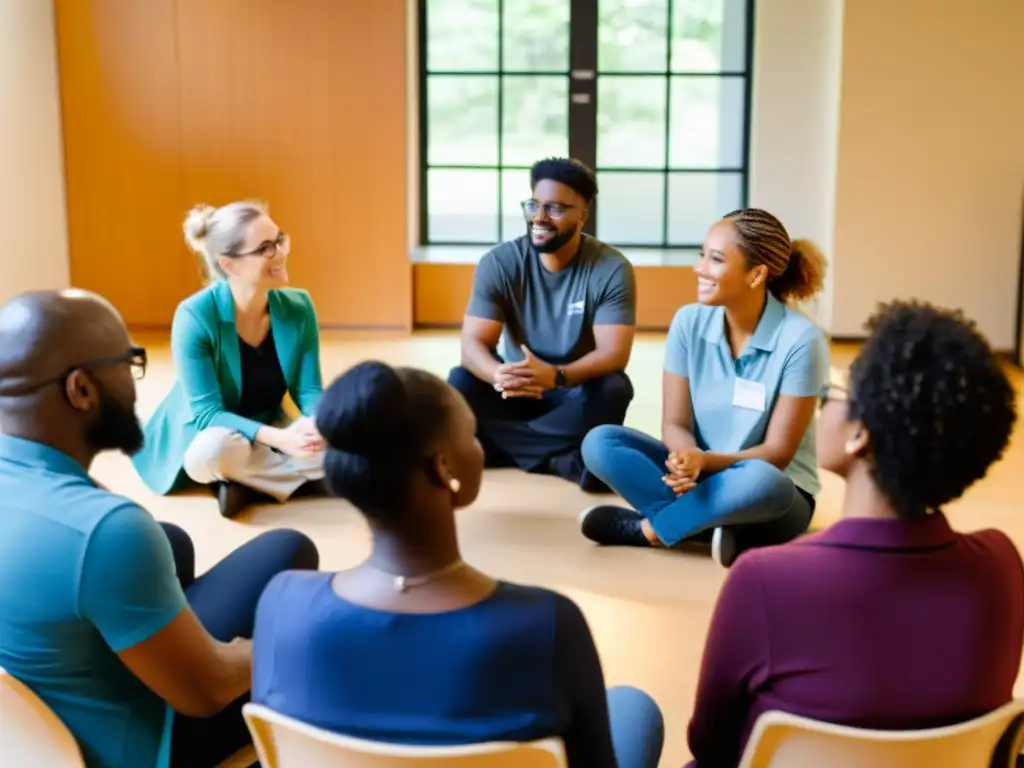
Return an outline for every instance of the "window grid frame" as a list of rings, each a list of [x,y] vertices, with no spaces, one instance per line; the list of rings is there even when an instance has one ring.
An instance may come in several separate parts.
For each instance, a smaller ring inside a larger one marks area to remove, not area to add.
[[[530,71],[504,68],[504,0],[497,0],[497,70],[428,70],[428,0],[418,0],[417,36],[418,40],[419,174],[419,247],[440,246],[470,246],[491,247],[503,241],[504,171],[529,171],[530,166],[503,163],[504,78],[521,76],[565,76],[569,81],[567,110],[571,105],[573,68]],[[664,162],[663,167],[599,166],[595,156],[589,164],[600,178],[601,173],[654,173],[662,175],[662,230],[660,243],[614,242],[616,248],[675,250],[692,250],[701,248],[703,243],[675,243],[670,241],[670,180],[674,174],[740,175],[740,208],[749,205],[752,88],[756,0],[745,0],[744,39],[744,70],[726,69],[715,71],[671,71],[674,38],[673,29],[675,0],[666,0],[667,36],[664,70],[602,71],[596,66],[593,70],[593,83],[604,77],[663,77],[665,81]],[[741,166],[736,167],[671,167],[672,85],[675,79],[743,79]],[[428,82],[431,77],[456,78],[469,76],[497,78],[497,161],[494,165],[446,163],[432,164],[428,160],[429,137]],[[429,237],[429,174],[430,170],[470,170],[493,171],[497,185],[496,242],[433,240]],[[573,12],[580,4],[573,1],[570,5],[570,66],[573,58],[574,34]],[[595,209],[586,229],[593,229],[598,215]],[[571,121],[568,119],[569,133],[567,141],[572,144]],[[598,21],[594,18],[586,20],[596,29]],[[597,16],[596,5],[590,5],[591,14]],[[591,41],[596,51],[598,41]]]

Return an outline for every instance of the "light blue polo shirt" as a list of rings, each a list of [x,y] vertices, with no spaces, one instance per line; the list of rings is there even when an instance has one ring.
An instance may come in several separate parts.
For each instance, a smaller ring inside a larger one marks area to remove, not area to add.
[[[31,688],[57,715],[76,737],[89,768],[161,768],[169,763],[171,709],[124,666],[115,653],[131,647],[161,630],[188,605],[177,578],[171,547],[160,525],[136,503],[98,488],[80,465],[65,454],[42,444],[0,435],[0,665]]]
[[[828,379],[829,349],[824,333],[813,321],[801,313],[786,306],[769,293],[765,309],[754,333],[738,357],[734,359],[725,332],[724,308],[694,304],[685,306],[677,311],[670,328],[666,345],[665,370],[688,379],[694,415],[695,435],[699,448],[719,453],[735,453],[763,443],[774,405],[780,395],[817,398]],[[814,435],[815,425],[813,418],[792,460],[785,470],[796,486],[815,497],[820,490]]]

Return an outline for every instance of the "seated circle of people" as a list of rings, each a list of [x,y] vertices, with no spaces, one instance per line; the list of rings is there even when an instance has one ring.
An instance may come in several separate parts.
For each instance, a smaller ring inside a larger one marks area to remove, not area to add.
[[[897,302],[883,307],[869,323],[869,339],[857,355],[849,375],[825,387],[816,433],[819,465],[846,480],[841,519],[828,528],[788,544],[746,552],[730,570],[718,598],[706,642],[688,738],[695,766],[737,766],[757,718],[770,709],[855,728],[909,730],[943,727],[981,716],[1012,701],[1024,644],[1024,564],[1010,539],[998,529],[957,533],[941,510],[983,477],[1006,449],[1016,417],[1015,391],[986,341],[962,315],[920,303]],[[991,765],[1011,765],[1008,754]]]
[[[0,309],[0,572],[0,666],[30,688],[71,731],[89,768],[147,768],[213,766],[251,742],[241,711],[251,685],[251,639],[258,598],[272,576],[287,569],[318,568],[317,547],[304,535],[284,528],[261,533],[202,575],[196,575],[193,542],[180,527],[158,523],[134,501],[106,490],[90,478],[89,468],[98,453],[111,449],[131,455],[143,444],[143,431],[135,412],[135,378],[146,373],[146,350],[134,346],[117,311],[94,293],[73,290],[21,294]]]
[[[180,303],[172,321],[171,345],[177,380],[145,426],[146,445],[134,458],[135,468],[152,491],[162,495],[194,485],[209,486],[216,493],[222,516],[233,517],[249,504],[267,500],[282,502],[295,495],[322,495],[323,443],[315,428],[313,417],[322,389],[318,319],[311,298],[306,290],[287,287],[288,236],[270,217],[264,204],[236,201],[219,208],[195,206],[183,224],[187,242],[202,258],[210,284]],[[302,415],[292,420],[282,407],[287,393]]]
[[[659,707],[648,695],[632,687],[605,689],[601,663],[585,618],[575,603],[554,591],[495,580],[461,559],[454,512],[473,503],[480,489],[484,463],[474,415],[463,398],[440,378],[416,368],[396,368],[372,360],[353,367],[328,387],[318,408],[317,425],[328,444],[325,465],[329,485],[362,512],[372,533],[372,552],[363,563],[341,573],[285,573],[271,581],[259,602],[254,639],[253,700],[286,715],[338,733],[379,742],[443,745],[561,737],[572,768],[654,768],[658,763],[665,732]]]
[[[789,541],[808,529],[820,485],[814,450],[814,417],[818,394],[828,375],[829,353],[826,337],[816,323],[788,303],[813,297],[823,286],[824,258],[809,240],[791,240],[783,224],[769,212],[753,208],[733,211],[709,228],[696,266],[698,303],[682,306],[671,323],[665,350],[661,440],[623,426],[601,425],[587,434],[582,448],[586,468],[626,500],[631,509],[603,503],[581,513],[582,535],[602,545],[672,546],[687,540],[711,541],[713,558],[727,568],[744,549]]]
[[[462,394],[478,418],[480,438],[489,467],[517,467],[526,471],[558,475],[591,492],[608,492],[606,487],[585,470],[579,447],[590,428],[603,424],[622,424],[634,391],[625,371],[632,350],[636,319],[636,288],[633,267],[623,254],[582,231],[598,191],[595,175],[589,168],[574,159],[552,158],[539,161],[530,170],[531,198],[522,203],[527,233],[484,254],[477,267],[461,334],[461,365],[451,371],[448,382]]]

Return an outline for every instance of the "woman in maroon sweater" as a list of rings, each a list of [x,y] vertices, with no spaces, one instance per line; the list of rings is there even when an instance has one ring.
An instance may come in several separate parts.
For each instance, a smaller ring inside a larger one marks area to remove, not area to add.
[[[789,544],[746,552],[732,568],[720,594],[707,641],[688,739],[696,768],[736,766],[756,719],[767,710],[779,710],[824,721],[863,728],[912,729],[942,726],[976,717],[1011,700],[1024,642],[1024,567],[1012,542],[997,529],[962,534],[952,529],[941,509],[983,476],[1005,450],[1015,421],[1015,394],[996,357],[972,324],[958,314],[915,303],[894,303],[870,321],[871,336],[853,363],[848,386],[831,386],[825,393],[817,430],[817,451],[821,467],[843,476],[847,485],[841,520],[824,531]]]

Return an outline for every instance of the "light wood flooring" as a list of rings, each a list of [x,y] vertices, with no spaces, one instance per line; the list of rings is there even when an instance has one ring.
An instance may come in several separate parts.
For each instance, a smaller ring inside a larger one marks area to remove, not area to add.
[[[556,478],[529,476],[514,470],[488,471],[478,503],[459,514],[460,538],[466,560],[497,577],[556,589],[576,600],[585,612],[600,651],[607,684],[633,684],[647,690],[664,709],[667,731],[662,766],[680,766],[689,756],[685,735],[708,621],[725,573],[705,554],[595,547],[579,535],[576,515],[595,498]],[[325,571],[351,567],[368,554],[369,537],[358,512],[340,500],[301,500],[282,505],[256,507],[234,522],[220,518],[213,497],[205,494],[159,497],[146,490],[125,456],[109,454],[98,457],[93,474],[113,489],[137,499],[159,519],[182,525],[194,537],[200,571],[258,532],[272,527],[291,526],[308,533],[319,546]],[[444,375],[458,359],[458,339],[453,333],[422,333],[411,336],[356,335],[327,332],[322,339],[325,380],[329,380],[360,360],[375,358],[394,364],[414,365]],[[966,530],[997,526],[1007,532],[1024,552],[1024,412],[1009,453],[987,478],[947,511],[956,527]],[[629,369],[636,391],[626,424],[658,434],[663,336],[650,334],[639,336]],[[150,353],[150,373],[139,385],[139,414],[146,419],[174,380],[166,336],[138,336]],[[812,527],[823,527],[837,519],[843,484],[837,477],[826,475]],[[854,347],[835,347],[832,361],[839,366],[852,359]],[[1016,370],[1012,374],[1020,392],[1024,379]],[[1018,695],[1024,695],[1023,679],[1018,677]]]

